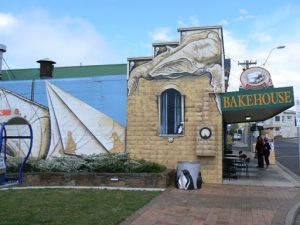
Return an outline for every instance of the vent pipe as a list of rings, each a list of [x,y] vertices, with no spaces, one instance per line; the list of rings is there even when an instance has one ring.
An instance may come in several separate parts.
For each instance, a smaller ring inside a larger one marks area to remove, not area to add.
[[[53,72],[54,66],[52,65],[57,63],[47,58],[44,59],[41,59],[36,62],[40,64],[40,79],[48,79],[53,77]]]
[[[6,52],[6,46],[2,44],[0,44],[0,80],[2,80],[2,67],[3,57],[3,53]]]

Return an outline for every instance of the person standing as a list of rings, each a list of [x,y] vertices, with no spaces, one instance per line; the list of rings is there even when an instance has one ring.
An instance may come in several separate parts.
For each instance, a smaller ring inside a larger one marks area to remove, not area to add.
[[[270,163],[269,162],[270,149],[271,149],[269,142],[268,144],[268,139],[266,138],[264,138],[264,150],[263,148],[264,154],[264,158],[266,163],[266,167],[267,169]]]
[[[258,162],[258,166],[256,167],[263,168],[264,168],[264,142],[261,136],[259,136],[257,137],[256,146],[255,148],[256,150]]]

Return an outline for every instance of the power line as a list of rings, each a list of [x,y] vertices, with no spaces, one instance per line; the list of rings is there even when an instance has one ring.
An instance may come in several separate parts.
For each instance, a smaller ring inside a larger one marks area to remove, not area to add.
[[[238,65],[238,61],[227,55],[225,55],[226,57],[234,62]]]
[[[3,61],[5,64],[7,68],[6,73],[7,73],[9,78],[11,79],[10,75],[10,73],[15,80],[15,75],[14,74],[8,65],[5,59],[3,58],[5,57],[2,57]]]

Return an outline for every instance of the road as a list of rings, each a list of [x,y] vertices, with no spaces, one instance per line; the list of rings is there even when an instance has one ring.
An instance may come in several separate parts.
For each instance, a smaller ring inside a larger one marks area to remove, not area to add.
[[[300,176],[299,161],[299,151],[297,139],[296,138],[294,139],[285,139],[275,140],[275,145],[274,143],[275,149],[275,156],[277,161],[278,161],[287,168],[291,171]]]

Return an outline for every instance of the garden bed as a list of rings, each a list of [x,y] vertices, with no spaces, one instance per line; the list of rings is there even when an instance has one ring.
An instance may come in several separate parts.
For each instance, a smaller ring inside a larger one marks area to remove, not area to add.
[[[165,188],[171,184],[174,179],[174,170],[168,169],[164,166],[153,162],[142,160],[132,160],[127,153],[117,153],[115,154],[85,155],[81,156],[75,156],[55,157],[45,160],[42,159],[38,160],[33,159],[28,161],[24,169],[23,177],[25,182],[21,186],[105,186],[118,187],[141,188]],[[17,171],[18,172],[23,159],[13,157],[9,157],[7,160],[7,172],[10,177],[18,177]]]
[[[118,187],[141,188],[165,188],[172,184],[174,179],[174,170],[169,169],[161,173],[94,173],[80,172],[76,173],[54,172],[44,172],[24,173],[24,182],[21,186],[101,186]]]

